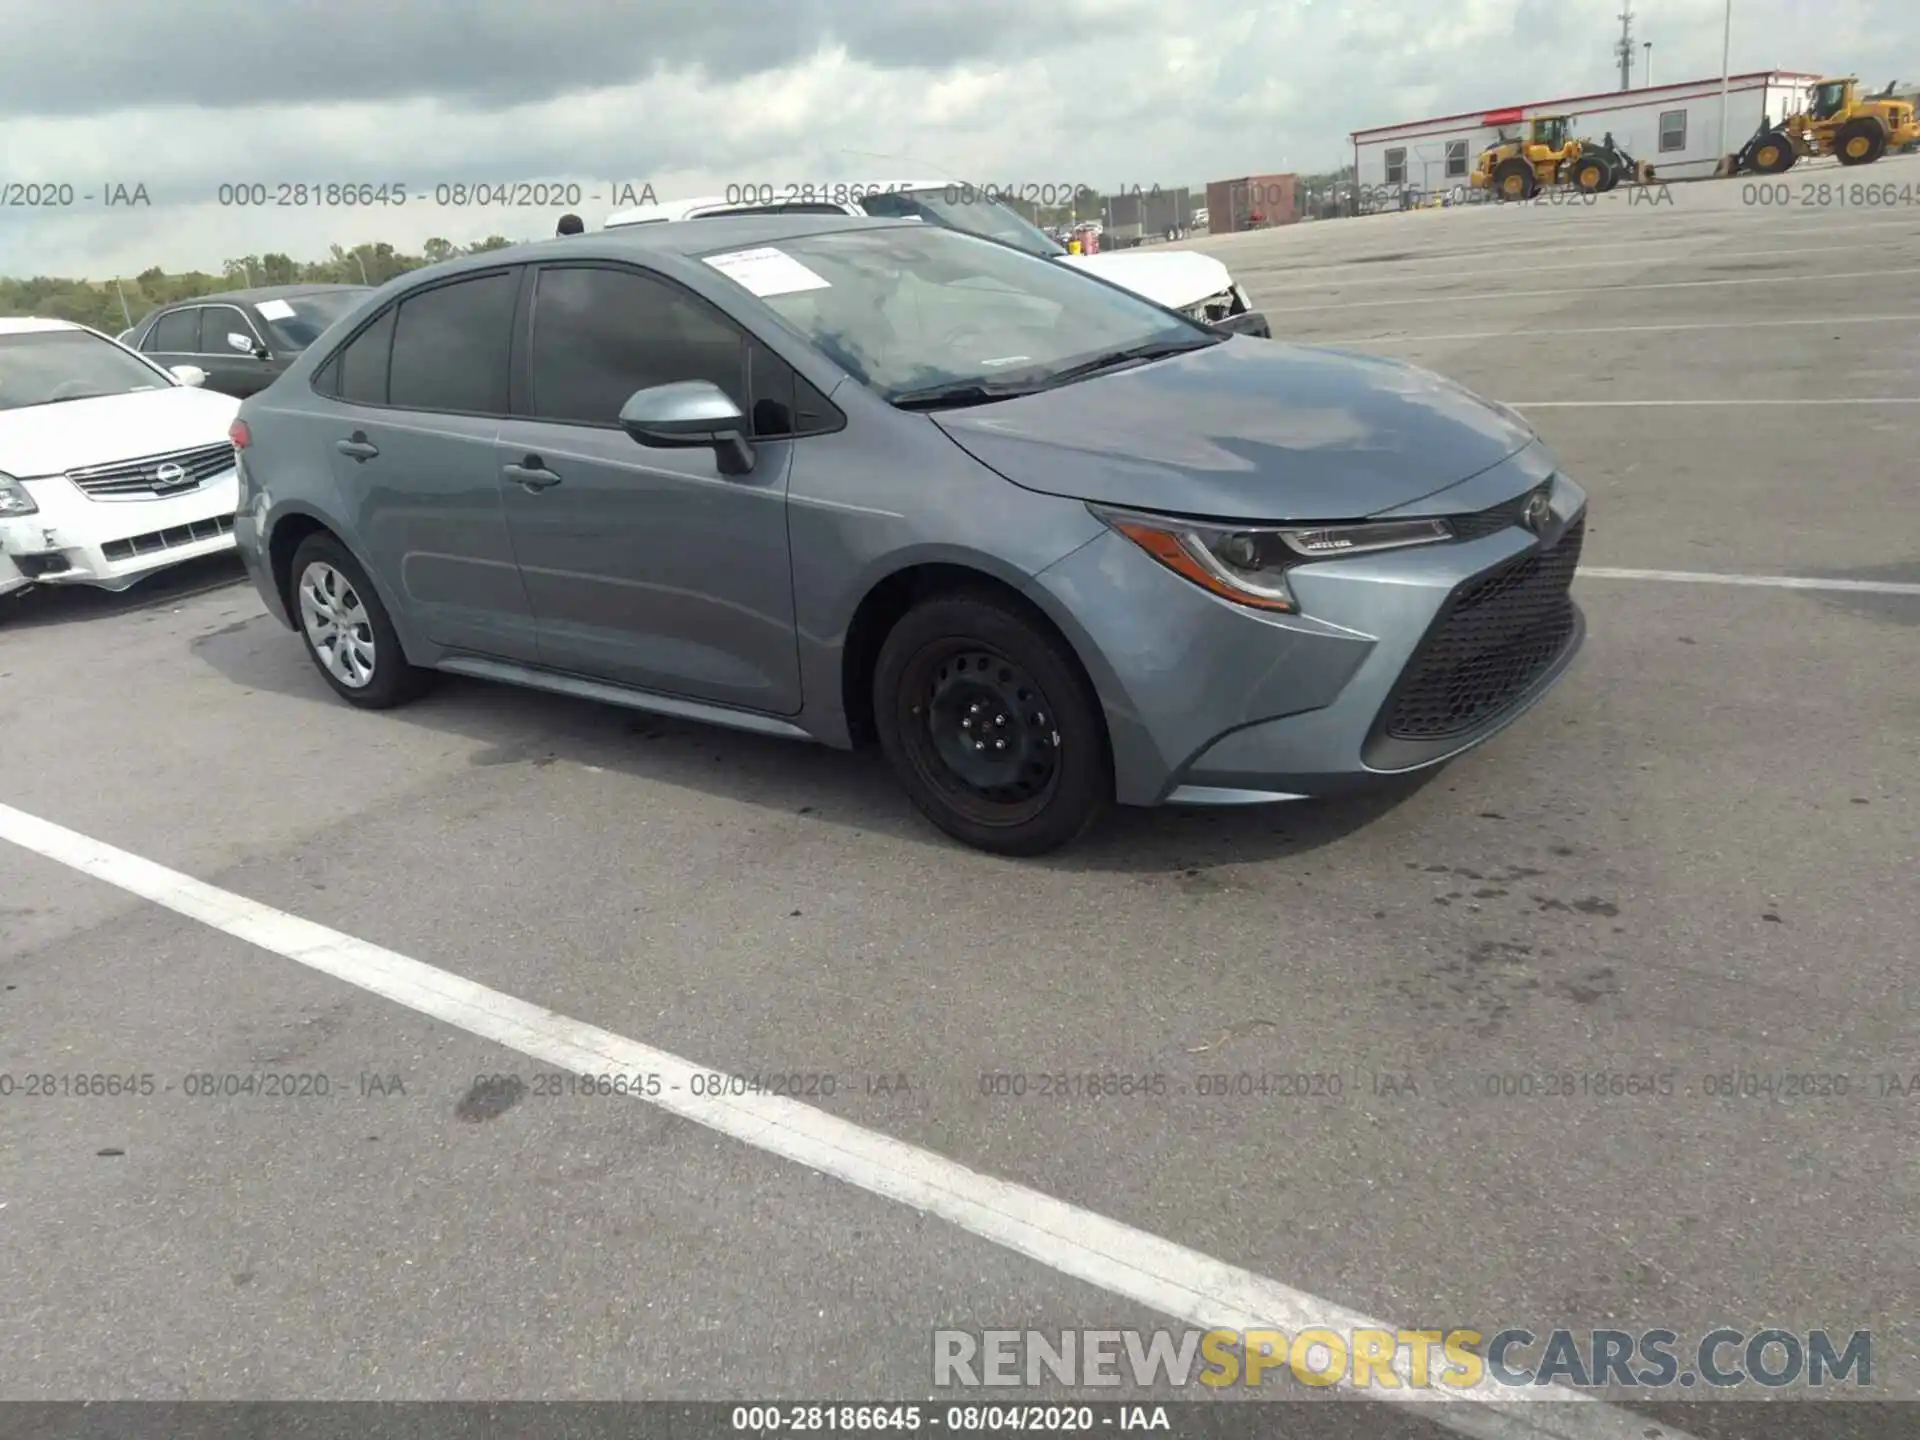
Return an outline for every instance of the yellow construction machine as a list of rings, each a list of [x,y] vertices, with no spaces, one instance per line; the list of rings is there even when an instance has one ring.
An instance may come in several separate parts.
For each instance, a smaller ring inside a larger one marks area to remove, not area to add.
[[[1788,170],[1802,157],[1831,156],[1843,165],[1854,166],[1875,162],[1890,149],[1900,150],[1920,138],[1914,103],[1893,97],[1893,89],[1864,98],[1859,97],[1857,77],[1821,79],[1808,87],[1804,108],[1775,124],[1765,119],[1727,167],[1734,173],[1776,174]]]
[[[1500,200],[1525,200],[1552,186],[1569,185],[1589,195],[1613,190],[1623,179],[1649,184],[1654,176],[1653,167],[1639,162],[1613,142],[1611,133],[1599,141],[1571,137],[1573,117],[1564,115],[1532,116],[1523,139],[1501,133],[1499,139],[1482,153],[1469,181],[1474,190],[1489,190]]]

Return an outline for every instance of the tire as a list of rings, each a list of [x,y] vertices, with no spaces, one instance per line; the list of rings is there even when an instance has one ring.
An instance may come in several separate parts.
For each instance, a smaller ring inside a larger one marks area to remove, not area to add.
[[[1503,201],[1532,199],[1538,192],[1537,178],[1532,167],[1526,160],[1516,156],[1502,161],[1495,169],[1491,177],[1492,188],[1496,196]]]
[[[1798,157],[1791,141],[1781,132],[1772,132],[1757,141],[1751,154],[1750,168],[1757,174],[1778,174],[1792,168]]]
[[[1616,173],[1616,164],[1612,157],[1599,153],[1584,155],[1573,165],[1570,178],[1575,189],[1582,193],[1591,195],[1604,193],[1612,188]]]
[[[874,671],[874,712],[881,748],[910,801],[932,824],[971,847],[1006,856],[1033,857],[1059,849],[1083,835],[1110,803],[1113,789],[1112,762],[1099,701],[1077,660],[1063,642],[993,595],[961,593],[932,598],[914,607],[895,624],[881,648]],[[1010,748],[1005,758],[983,749],[989,743]]]
[[[1834,154],[1839,163],[1847,167],[1873,163],[1883,155],[1887,147],[1887,132],[1872,118],[1858,117],[1840,128],[1834,136]]]
[[[334,692],[349,703],[364,709],[387,709],[410,701],[425,689],[428,673],[408,663],[387,612],[361,566],[338,540],[327,534],[313,534],[300,544],[290,565],[291,608],[308,656]],[[344,613],[355,642],[343,648],[326,646],[323,639],[341,628],[327,617]]]

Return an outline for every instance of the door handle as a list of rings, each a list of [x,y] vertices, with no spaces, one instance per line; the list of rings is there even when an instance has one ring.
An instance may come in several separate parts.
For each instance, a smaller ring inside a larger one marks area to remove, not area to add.
[[[369,441],[364,431],[357,431],[347,439],[336,441],[336,450],[342,454],[363,462],[368,459],[375,457],[380,453],[378,447]]]
[[[542,459],[538,455],[528,454],[519,464],[510,464],[503,467],[503,472],[507,478],[519,484],[531,493],[536,493],[561,483],[562,477],[544,466]]]

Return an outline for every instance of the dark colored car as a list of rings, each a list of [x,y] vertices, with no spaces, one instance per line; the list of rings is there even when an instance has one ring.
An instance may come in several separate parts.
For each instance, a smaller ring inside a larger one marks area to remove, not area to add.
[[[1223,334],[1074,268],[941,225],[843,216],[767,216],[639,226],[469,256],[392,281],[238,414],[236,545],[272,614],[297,632],[332,690],[366,709],[400,704],[436,670],[843,747],[875,739],[914,803],[949,834],[1000,853],[1038,854],[1074,839],[1109,802],[1233,805],[1331,794],[1441,764],[1490,738],[1548,693],[1579,650],[1583,621],[1569,591],[1584,536],[1586,497],[1520,416],[1430,372],[1395,360]]]
[[[153,311],[123,337],[123,342],[165,367],[194,364],[207,374],[206,389],[244,398],[266,387],[336,320],[353,310],[373,287],[357,285],[309,284],[251,289],[198,297]]]

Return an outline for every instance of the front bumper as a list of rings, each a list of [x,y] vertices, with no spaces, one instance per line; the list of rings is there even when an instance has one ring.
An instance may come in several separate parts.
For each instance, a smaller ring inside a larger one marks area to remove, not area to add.
[[[49,585],[81,584],[122,591],[155,572],[198,557],[232,550],[237,481],[232,471],[212,477],[192,492],[160,499],[92,500],[62,477],[22,481],[40,509],[34,515],[0,520],[0,593],[9,587],[9,569],[26,583]]]
[[[1064,626],[1088,661],[1110,725],[1117,798],[1127,804],[1255,802],[1343,794],[1432,767],[1479,746],[1536,705],[1568,670],[1584,639],[1584,620],[1565,593],[1584,528],[1586,494],[1571,481],[1555,476],[1552,519],[1541,537],[1516,525],[1444,544],[1317,563],[1294,570],[1291,582],[1302,613],[1267,616],[1216,598],[1158,565],[1118,533],[1098,538],[1035,578],[1035,596]],[[1535,447],[1486,474],[1398,514],[1467,514],[1512,499],[1546,478]],[[1560,567],[1526,592],[1514,577],[1549,567]],[[1552,616],[1526,608],[1557,584]],[[1476,616],[1461,616],[1468,601],[1481,606]]]

